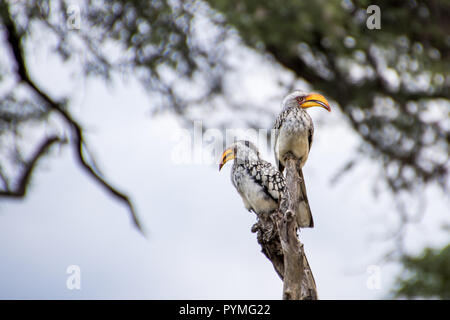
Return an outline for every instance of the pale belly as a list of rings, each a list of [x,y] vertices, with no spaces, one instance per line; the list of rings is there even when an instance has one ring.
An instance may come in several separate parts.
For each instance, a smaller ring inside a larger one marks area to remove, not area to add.
[[[245,175],[237,186],[239,193],[241,196],[245,206],[248,210],[252,209],[258,213],[270,213],[278,209],[278,203],[276,202],[263,191],[261,186],[256,183],[249,177],[246,176]]]
[[[275,144],[275,156],[284,166],[284,162],[283,158],[286,153],[291,152],[298,158],[302,159],[301,166],[303,166],[307,160],[309,152],[309,145],[308,134],[306,130],[291,132],[293,131],[288,132],[287,130],[280,130],[278,138]]]

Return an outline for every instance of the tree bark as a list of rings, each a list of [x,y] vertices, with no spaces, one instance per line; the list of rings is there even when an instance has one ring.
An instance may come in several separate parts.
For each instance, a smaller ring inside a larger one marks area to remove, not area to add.
[[[262,248],[262,252],[272,263],[276,272],[283,281],[283,299],[288,300],[316,300],[318,299],[316,286],[312,272],[303,249],[303,245],[299,240],[297,233],[298,228],[295,214],[301,190],[300,185],[301,179],[299,175],[299,160],[292,156],[287,156],[285,160],[286,184],[286,191],[280,202],[279,210],[269,215],[258,215],[256,224],[252,228],[252,232],[257,232],[257,239]]]

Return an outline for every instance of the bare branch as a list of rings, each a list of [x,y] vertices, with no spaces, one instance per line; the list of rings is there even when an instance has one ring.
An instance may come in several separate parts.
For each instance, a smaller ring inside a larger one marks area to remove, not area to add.
[[[0,190],[0,197],[21,198],[26,195],[28,185],[33,171],[39,159],[49,150],[51,146],[57,142],[61,143],[65,141],[57,136],[52,136],[45,139],[40,145],[36,151],[31,157],[31,159],[24,164],[25,169],[23,171],[18,183],[18,186],[13,190],[11,190],[9,185],[5,186],[5,190]],[[6,183],[6,178],[4,177],[1,179]]]
[[[280,230],[277,225],[281,224],[284,217],[280,210],[268,215],[261,214],[257,216],[257,221],[252,228],[252,232],[257,233],[257,239],[262,248],[262,252],[270,261],[281,280],[284,281],[285,267],[284,256],[285,252],[283,250],[280,239]],[[301,254],[303,258],[303,273],[301,281],[301,300],[318,300],[316,285],[309,263],[303,250],[303,245],[300,244]]]
[[[298,161],[293,157],[285,159],[286,171],[286,191],[280,202],[280,209],[283,215],[283,219],[277,222],[278,228],[280,232],[280,240],[284,255],[284,267],[285,267],[283,291],[283,299],[288,300],[300,300],[302,296],[303,261],[303,246],[299,241],[297,235],[297,220],[296,215],[298,204],[298,200],[300,196],[300,187],[298,171]]]
[[[262,214],[257,215],[257,221],[252,228],[252,232],[257,233],[257,242],[261,245],[262,249],[262,253],[272,262],[274,268],[281,280],[283,280],[284,276],[284,261],[283,252],[281,246],[279,234],[277,225],[276,221],[282,219],[282,214],[278,211],[270,215]]]
[[[132,204],[128,196],[119,191],[96,172],[93,168],[86,160],[83,153],[83,145],[85,145],[82,128],[72,117],[64,107],[62,102],[55,101],[39,88],[31,79],[28,74],[23,56],[23,50],[21,44],[21,38],[17,31],[16,27],[12,20],[7,3],[2,2],[0,5],[0,16],[7,32],[7,39],[12,51],[17,67],[17,74],[22,82],[26,83],[37,95],[40,99],[44,101],[46,106],[60,115],[65,121],[71,130],[73,137],[71,144],[75,152],[77,160],[81,166],[88,174],[114,197],[119,200],[125,203],[129,209],[134,224],[142,233],[143,231]],[[28,171],[27,178],[23,181],[27,182],[28,177],[32,171]]]
[[[298,206],[301,178],[298,171],[299,165],[297,159],[292,157],[285,160],[286,166],[286,191],[281,200],[279,210],[269,215],[261,214],[257,215],[257,221],[252,228],[252,232],[257,233],[257,239],[262,248],[262,252],[272,263],[274,268],[278,275],[283,281],[283,299],[290,300],[317,300],[318,296],[314,278],[303,248],[303,244],[299,240],[297,234],[297,220],[295,214],[296,206]]]

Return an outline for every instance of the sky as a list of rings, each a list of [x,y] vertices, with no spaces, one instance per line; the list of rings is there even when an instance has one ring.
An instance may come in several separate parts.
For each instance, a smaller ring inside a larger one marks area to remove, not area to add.
[[[0,204],[0,299],[281,299],[282,283],[261,250],[250,228],[256,220],[254,215],[246,211],[230,180],[231,163],[219,172],[216,163],[181,163],[177,160],[180,137],[193,130],[181,127],[180,122],[169,113],[150,117],[151,101],[145,89],[131,79],[107,86],[100,80],[82,80],[65,71],[61,62],[50,53],[32,47],[28,49],[31,55],[30,70],[33,77],[55,97],[71,92],[73,98],[72,111],[85,128],[87,140],[101,170],[112,183],[131,197],[146,231],[145,237],[134,228],[126,207],[110,197],[78,167],[69,148],[55,148],[35,172],[26,198],[20,201],[4,200]],[[373,192],[374,183],[380,179],[379,164],[360,154],[359,164],[332,186],[331,180],[354,154],[360,142],[338,109],[334,108],[331,114],[318,110],[309,111],[315,123],[315,138],[313,148],[303,171],[316,228],[301,230],[300,237],[315,278],[320,299],[382,299],[388,297],[393,281],[400,270],[397,263],[382,263],[382,258],[393,243],[385,235],[395,229],[397,218],[391,197],[384,191],[376,198]],[[406,245],[409,252],[416,253],[426,245],[438,246],[448,242],[448,235],[439,226],[448,221],[448,201],[438,189],[430,188],[426,192],[428,199],[426,212],[420,224],[408,228]],[[263,68],[258,64],[255,72],[237,77],[243,91],[262,100],[272,94],[271,83],[278,76],[271,67]],[[80,271],[80,289],[69,289],[67,267],[77,265]],[[273,154],[263,153],[265,158],[273,163]],[[278,103],[270,107],[277,111]],[[245,68],[252,69],[251,61]]]

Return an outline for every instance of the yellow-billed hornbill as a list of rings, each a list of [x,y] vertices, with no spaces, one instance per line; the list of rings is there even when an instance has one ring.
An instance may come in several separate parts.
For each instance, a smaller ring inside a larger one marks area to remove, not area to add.
[[[305,184],[303,176],[302,169],[307,160],[313,139],[314,128],[312,120],[306,110],[308,107],[322,107],[331,112],[329,104],[325,97],[317,93],[307,93],[298,90],[289,94],[283,99],[281,112],[278,116],[274,125],[275,133],[275,141],[274,150],[276,162],[281,173],[284,171],[285,156],[289,153],[300,161],[300,168],[299,175],[301,179],[301,190],[302,194],[300,200],[299,211],[297,214],[297,223],[299,227],[313,227],[314,225],[312,216],[307,197]]]
[[[278,203],[284,191],[285,183],[283,176],[272,164],[260,158],[259,151],[253,143],[245,140],[239,140],[234,143],[224,151],[219,168],[220,171],[227,161],[234,160],[231,172],[231,177],[232,183],[237,190],[242,199],[247,210],[252,211],[258,214],[270,214],[278,209]]]

